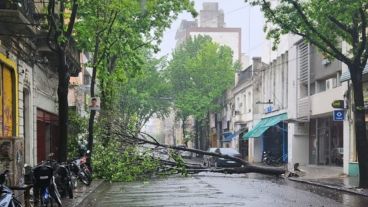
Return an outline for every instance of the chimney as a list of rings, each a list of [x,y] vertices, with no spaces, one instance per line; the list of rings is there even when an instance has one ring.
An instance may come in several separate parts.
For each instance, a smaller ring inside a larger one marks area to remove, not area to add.
[[[252,60],[253,60],[253,64],[257,64],[262,62],[261,57],[253,57]]]

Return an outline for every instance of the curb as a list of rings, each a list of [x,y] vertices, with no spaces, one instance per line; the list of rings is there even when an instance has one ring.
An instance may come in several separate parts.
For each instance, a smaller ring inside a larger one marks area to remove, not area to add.
[[[63,206],[68,207],[75,207],[79,206],[84,203],[84,202],[91,194],[95,192],[97,188],[101,186],[104,182],[104,180],[93,180],[92,182],[93,184],[94,185],[89,188],[87,188],[85,192],[81,193],[81,195],[75,199],[69,200],[69,202],[66,202],[65,206],[63,203]]]
[[[287,179],[296,182],[312,185],[317,186],[334,190],[340,191],[357,195],[362,196],[368,197],[368,192],[360,192],[357,190],[341,187],[325,184],[324,184],[317,182],[306,180],[295,178],[289,178]]]

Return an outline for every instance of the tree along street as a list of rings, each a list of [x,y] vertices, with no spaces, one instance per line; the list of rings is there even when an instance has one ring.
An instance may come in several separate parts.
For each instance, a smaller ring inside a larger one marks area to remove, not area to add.
[[[279,178],[257,174],[237,175],[229,175],[214,173],[203,173],[195,176],[183,177],[172,177],[128,183],[106,183],[101,186],[84,202],[82,206],[131,206],[195,206],[272,206],[276,207],[293,206],[316,206],[333,207],[346,206],[353,207],[368,206],[368,198],[312,186],[297,183]]]

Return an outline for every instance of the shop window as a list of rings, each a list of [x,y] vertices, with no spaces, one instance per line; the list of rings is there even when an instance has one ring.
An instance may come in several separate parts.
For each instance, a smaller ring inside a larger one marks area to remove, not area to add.
[[[14,75],[12,69],[9,68],[4,65],[0,65],[0,136],[7,137],[15,136],[15,100],[14,90],[15,86],[14,79]]]

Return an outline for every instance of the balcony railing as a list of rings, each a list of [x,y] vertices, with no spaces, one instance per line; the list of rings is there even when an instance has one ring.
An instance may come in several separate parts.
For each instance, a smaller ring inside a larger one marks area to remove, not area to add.
[[[29,34],[29,32],[35,33],[36,29],[37,23],[34,17],[35,15],[35,5],[33,0],[0,0],[0,26],[7,29],[9,33],[14,35],[19,34]]]

